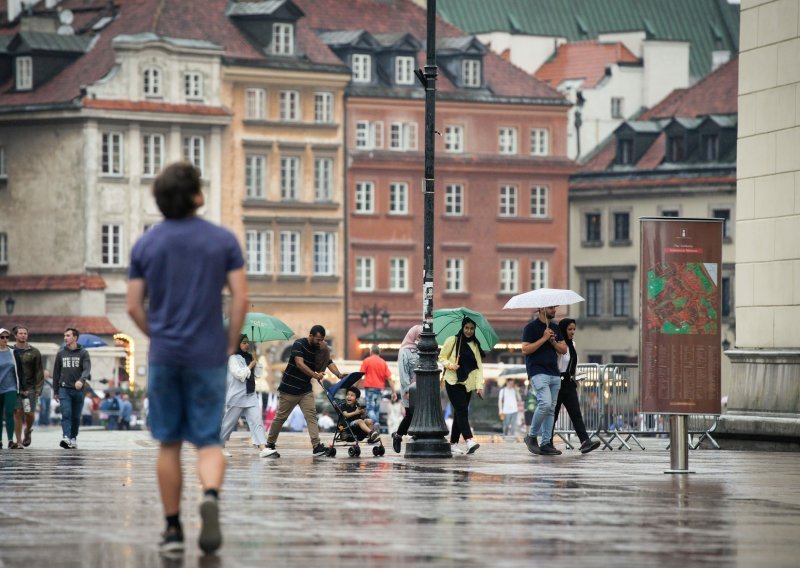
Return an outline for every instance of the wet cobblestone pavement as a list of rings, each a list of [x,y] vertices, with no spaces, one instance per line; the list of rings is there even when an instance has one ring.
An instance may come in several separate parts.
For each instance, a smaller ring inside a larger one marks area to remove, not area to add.
[[[156,549],[163,522],[155,481],[156,445],[146,432],[81,431],[78,451],[58,449],[59,431],[36,429],[30,449],[0,451],[0,567],[301,566],[640,566],[798,566],[800,547],[800,453],[696,451],[690,453],[691,476],[664,475],[670,464],[665,440],[646,439],[647,451],[597,451],[584,457],[574,450],[553,458],[531,456],[521,442],[480,436],[481,447],[474,455],[438,460],[409,460],[390,451],[379,459],[366,450],[361,458],[350,458],[341,449],[336,458],[313,458],[306,434],[282,434],[279,440],[280,460],[259,459],[244,433],[234,433],[222,497],[223,547],[216,557],[202,557],[197,550],[199,487],[195,473],[193,451],[184,450],[185,488],[182,516],[188,547],[183,560],[162,559]]]

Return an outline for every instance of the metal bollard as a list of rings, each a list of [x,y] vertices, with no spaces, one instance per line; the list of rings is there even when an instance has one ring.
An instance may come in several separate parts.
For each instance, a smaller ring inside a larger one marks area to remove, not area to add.
[[[680,474],[694,473],[688,469],[688,444],[687,415],[670,415],[670,469],[664,472]]]

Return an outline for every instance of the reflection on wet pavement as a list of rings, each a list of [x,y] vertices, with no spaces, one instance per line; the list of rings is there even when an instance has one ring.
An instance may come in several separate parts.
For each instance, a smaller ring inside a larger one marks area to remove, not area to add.
[[[690,465],[698,473],[688,476],[664,475],[670,461],[662,440],[648,440],[647,451],[595,452],[584,457],[574,450],[553,458],[530,456],[521,442],[485,437],[477,454],[442,460],[409,460],[390,451],[380,459],[365,451],[361,457],[312,458],[307,435],[281,434],[279,460],[259,459],[242,433],[234,434],[222,498],[222,511],[225,542],[218,557],[202,557],[197,550],[199,490],[192,451],[184,451],[185,493],[182,518],[187,539],[186,558],[164,559],[156,551],[163,520],[155,482],[156,446],[145,432],[83,431],[77,452],[58,449],[58,432],[38,430],[31,448],[0,451],[0,566],[299,566],[342,565],[393,566],[418,564],[473,566],[731,566],[795,566],[800,550],[799,454],[702,451],[690,453]]]

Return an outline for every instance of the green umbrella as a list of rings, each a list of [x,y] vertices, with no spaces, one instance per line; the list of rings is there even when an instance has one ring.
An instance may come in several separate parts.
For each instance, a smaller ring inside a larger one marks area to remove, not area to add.
[[[499,342],[499,337],[483,315],[478,312],[462,307],[451,309],[441,309],[433,311],[433,328],[437,341],[441,346],[448,337],[456,335],[461,329],[461,323],[464,317],[468,317],[474,321],[476,325],[475,335],[478,340],[482,350],[486,352],[491,351],[494,345]]]
[[[276,317],[258,312],[248,312],[245,316],[245,318],[241,333],[247,335],[251,342],[258,343],[267,341],[284,340],[288,339],[294,335],[294,332],[282,321]]]

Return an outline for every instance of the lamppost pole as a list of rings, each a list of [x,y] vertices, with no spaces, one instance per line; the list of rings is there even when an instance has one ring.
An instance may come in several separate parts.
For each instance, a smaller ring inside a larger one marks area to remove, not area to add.
[[[444,437],[448,430],[444,421],[441,404],[437,359],[438,347],[433,329],[433,309],[434,261],[433,254],[434,232],[434,158],[435,108],[437,68],[436,63],[436,0],[427,0],[427,57],[424,73],[419,69],[415,73],[425,89],[425,181],[424,204],[424,263],[423,286],[423,328],[418,346],[420,357],[416,373],[415,408],[409,431],[416,441],[406,445],[405,458],[437,457],[452,457],[451,449]]]

